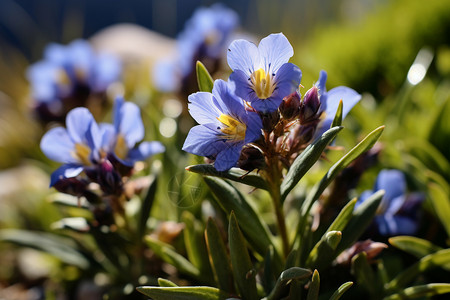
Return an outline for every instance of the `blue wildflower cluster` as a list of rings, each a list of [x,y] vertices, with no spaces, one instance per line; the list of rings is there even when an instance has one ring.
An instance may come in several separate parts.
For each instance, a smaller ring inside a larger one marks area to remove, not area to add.
[[[66,127],[56,127],[49,130],[42,138],[40,146],[44,154],[49,158],[64,164],[52,173],[50,186],[62,192],[78,196],[85,196],[88,200],[97,199],[91,188],[90,183],[97,183],[101,191],[101,197],[109,196],[122,197],[125,191],[124,186],[132,172],[134,165],[137,161],[142,161],[153,155],[164,151],[163,145],[159,142],[142,142],[145,132],[139,109],[136,104],[124,101],[123,97],[117,97],[114,104],[114,124],[104,123],[98,124],[87,108],[80,107],[72,110],[68,113],[66,120]]]
[[[228,48],[228,63],[233,71],[228,81],[216,80],[212,92],[200,92],[192,94],[188,97],[190,114],[200,124],[192,128],[186,139],[183,150],[197,155],[204,156],[213,161],[217,171],[226,171],[233,167],[239,167],[246,170],[263,169],[267,166],[276,167],[281,171],[284,167],[288,168],[301,151],[312,141],[330,127],[340,101],[343,101],[343,118],[361,98],[358,93],[348,87],[337,87],[327,92],[325,85],[327,74],[322,70],[318,82],[302,96],[298,90],[302,73],[296,65],[288,62],[293,53],[293,49],[288,40],[282,33],[272,34],[261,40],[258,46],[245,40],[235,40]]]
[[[57,121],[62,122],[69,111],[76,107],[84,106],[93,109],[106,105],[106,89],[112,83],[119,80],[121,75],[122,69],[121,63],[118,58],[108,53],[96,53],[88,42],[84,40],[75,40],[66,46],[54,43],[47,46],[44,53],[44,59],[30,66],[27,71],[27,75],[32,87],[31,95],[34,100],[34,108],[39,118],[44,122]]]
[[[221,4],[217,3],[208,8],[202,7],[196,10],[191,18],[186,22],[184,30],[177,36],[176,55],[174,61],[164,61],[158,62],[153,71],[155,84],[158,89],[165,92],[171,92],[180,91],[189,93],[196,84],[196,79],[194,70],[196,61],[202,61],[212,73],[220,69],[221,59],[225,50],[229,43],[231,35],[235,30],[238,25],[239,21],[238,15],[232,10]]]

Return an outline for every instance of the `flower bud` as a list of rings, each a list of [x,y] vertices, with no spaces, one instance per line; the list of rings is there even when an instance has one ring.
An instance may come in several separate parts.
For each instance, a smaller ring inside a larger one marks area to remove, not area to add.
[[[259,170],[264,168],[265,166],[265,159],[263,154],[259,149],[249,146],[251,147],[245,147],[241,152],[240,157],[237,163],[237,166],[242,169],[248,171],[254,171],[252,170],[257,169]]]
[[[79,177],[73,177],[71,178],[65,178],[57,181],[54,185],[54,187],[57,191],[79,197],[84,195],[87,189],[88,182],[86,180],[78,178]]]
[[[318,113],[321,105],[318,92],[318,88],[314,85],[312,88],[307,91],[300,106],[300,121],[303,125],[304,124],[314,121],[318,119],[319,115]]]
[[[281,115],[284,119],[288,121],[293,119],[299,115],[301,102],[301,98],[300,94],[296,91],[295,92],[285,97],[279,107],[279,110]]]
[[[264,131],[269,132],[273,131],[273,130],[279,121],[280,120],[280,116],[277,110],[274,111],[269,113],[266,113],[258,112],[262,121]]]
[[[120,195],[123,191],[123,184],[122,179],[120,175],[114,168],[112,164],[109,160],[105,160],[99,165],[98,176],[97,181],[101,188],[104,193],[111,195]]]

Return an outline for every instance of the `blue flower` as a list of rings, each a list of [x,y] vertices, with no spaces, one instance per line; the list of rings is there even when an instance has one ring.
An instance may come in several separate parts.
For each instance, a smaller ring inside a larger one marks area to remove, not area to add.
[[[293,55],[293,49],[286,37],[281,33],[276,34],[272,34],[261,40],[259,46],[245,40],[236,40],[229,46],[227,59],[229,65],[234,72],[230,75],[230,80],[236,82],[236,94],[240,97],[249,102],[253,108],[264,113],[275,111],[279,106],[284,98],[294,92],[300,83],[301,79],[301,71],[296,65],[287,62]]]
[[[362,193],[356,205],[358,206],[374,193],[380,190],[384,190],[385,194],[383,198],[374,220],[377,230],[382,236],[413,235],[417,231],[418,225],[418,219],[419,207],[424,198],[420,193],[415,193],[407,194],[407,187],[404,174],[398,170],[382,170],[378,175],[373,191],[366,191]]]
[[[122,97],[117,97],[114,106],[114,124],[100,124],[101,138],[101,146],[104,152],[112,153],[122,164],[133,167],[135,162],[142,161],[155,154],[163,152],[166,148],[159,142],[144,142],[137,144],[144,138],[145,132],[143,123],[141,118],[139,106],[131,102],[125,102]]]
[[[44,55],[44,60],[38,62],[30,66],[27,71],[27,76],[32,86],[32,97],[36,101],[36,105],[41,111],[45,109],[47,114],[55,115],[64,117],[65,113],[75,106],[84,106],[88,96],[92,93],[103,93],[110,84],[120,78],[121,70],[121,64],[115,56],[106,53],[96,54],[88,42],[83,40],[76,40],[66,46],[53,43],[46,47]],[[71,101],[75,103],[64,103]]]
[[[190,19],[186,22],[184,30],[178,35],[176,48],[177,56],[173,61],[165,60],[158,62],[153,70],[153,76],[156,87],[162,91],[167,92],[173,92],[180,88],[182,81],[191,75],[197,60],[203,61],[205,63],[213,61],[212,65],[223,56],[231,35],[239,23],[238,16],[234,11],[221,4],[215,4],[208,8],[204,7],[198,8]]]
[[[49,158],[55,161],[65,164],[52,173],[50,186],[52,186],[60,180],[67,178],[72,178],[78,175],[83,171],[85,167],[92,166],[98,162],[100,158],[100,153],[99,153],[101,137],[99,129],[91,113],[85,108],[77,108],[69,112],[66,119],[66,124],[67,128],[59,127],[52,128],[42,137],[40,145],[42,152]]]
[[[233,92],[233,87],[228,83],[222,80],[215,80],[212,93],[202,92],[194,93],[189,96],[189,110],[192,117],[200,124],[192,128],[187,136],[182,150],[198,155],[216,159],[214,165],[218,171],[225,171],[235,166],[239,158],[243,146],[256,140],[261,137],[262,123],[259,115],[255,112],[246,110],[243,100],[236,96]]]
[[[317,137],[322,135],[325,131],[329,129],[335,116],[340,100],[344,101],[343,102],[343,106],[342,117],[343,119],[350,111],[361,99],[361,95],[352,89],[344,86],[341,86],[334,88],[327,92],[325,84],[327,79],[327,74],[323,69],[320,73],[319,79],[316,85],[318,89],[320,99],[322,115],[323,120],[319,125],[315,136]]]

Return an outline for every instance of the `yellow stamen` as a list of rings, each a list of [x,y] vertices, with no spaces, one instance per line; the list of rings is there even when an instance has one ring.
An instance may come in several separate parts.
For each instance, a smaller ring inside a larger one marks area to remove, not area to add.
[[[91,162],[89,158],[91,153],[91,152],[90,148],[86,145],[84,144],[79,143],[75,144],[75,151],[73,154],[74,157],[79,160],[82,164],[87,165],[91,165]]]
[[[65,69],[60,68],[62,69],[58,69],[57,74],[57,80],[60,84],[65,85],[69,85],[71,81]]]
[[[217,118],[220,122],[226,126],[226,127],[220,129],[224,134],[222,137],[226,139],[239,141],[245,139],[246,127],[246,125],[230,116],[228,115],[222,114]]]
[[[272,77],[270,73],[266,74],[264,70],[261,68],[252,73],[250,79],[253,86],[253,89],[256,93],[258,98],[262,99],[266,99],[270,97],[272,94],[274,90],[276,85],[272,82]]]
[[[117,137],[116,143],[114,151],[118,158],[123,159],[124,159],[127,157],[128,153],[129,150],[125,139],[122,134],[119,134]]]

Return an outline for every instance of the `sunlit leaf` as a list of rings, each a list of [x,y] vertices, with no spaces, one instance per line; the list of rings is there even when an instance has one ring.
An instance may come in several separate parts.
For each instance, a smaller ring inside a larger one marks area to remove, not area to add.
[[[343,104],[342,98],[339,102],[339,103],[335,116],[331,125],[331,128],[337,126],[341,126],[343,117],[342,118]]]
[[[177,285],[171,281],[163,278],[158,278],[158,285],[161,287],[177,287]]]
[[[315,269],[310,283],[306,300],[317,300],[319,296],[320,283],[320,279],[319,272],[316,270]]]
[[[199,91],[204,92],[212,92],[213,86],[213,80],[211,76],[204,65],[199,61],[197,61],[196,66],[197,79],[199,90]]]
[[[342,238],[342,233],[339,231],[332,231],[325,233],[320,241],[316,243],[314,247],[311,251],[305,265],[309,267],[320,268],[325,265],[329,263],[335,256],[335,251]]]
[[[417,258],[421,258],[425,256],[436,252],[443,249],[442,248],[431,243],[430,241],[415,237],[411,236],[397,236],[389,238],[389,243],[398,248],[404,251],[417,257]]]
[[[430,193],[430,199],[436,213],[439,219],[444,227],[446,231],[448,236],[450,237],[450,199],[448,194],[438,185],[434,183],[431,183],[427,186]]]
[[[267,296],[266,300],[271,300],[280,299],[285,289],[285,288],[291,281],[296,280],[300,280],[305,279],[312,275],[312,270],[297,267],[293,267],[286,270],[281,273],[274,288],[271,293]]]
[[[307,147],[295,160],[291,166],[281,185],[281,196],[283,200],[306,173],[314,164],[320,157],[323,151],[326,147],[337,135],[344,127],[333,127],[327,131],[319,138]]]
[[[384,298],[384,300],[396,300],[420,298],[426,297],[428,298],[432,296],[441,294],[450,293],[450,284],[446,283],[433,283],[424,285],[409,287],[398,293],[389,296]]]
[[[266,181],[258,175],[245,175],[248,173],[239,169],[233,168],[227,171],[217,171],[214,166],[207,164],[201,164],[197,165],[194,165],[186,167],[186,170],[192,172],[200,174],[207,176],[213,176],[231,180],[258,188],[266,190],[268,189]]]
[[[333,294],[330,298],[330,300],[336,300],[340,299],[345,292],[353,285],[353,282],[349,281],[341,285]]]
[[[141,287],[136,287],[138,291],[154,300],[224,300],[230,297],[225,293],[216,288],[203,286],[187,287],[158,287],[145,286]]]
[[[334,231],[342,231],[346,226],[350,220],[353,214],[355,204],[357,200],[358,199],[354,198],[346,204],[344,208],[343,208],[330,226],[327,230],[327,232]]]

